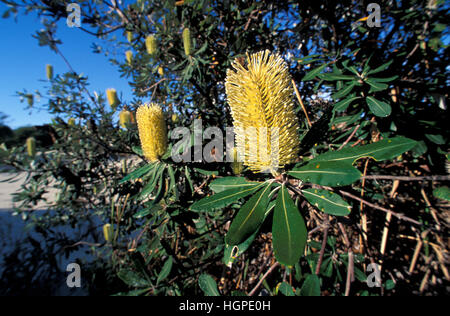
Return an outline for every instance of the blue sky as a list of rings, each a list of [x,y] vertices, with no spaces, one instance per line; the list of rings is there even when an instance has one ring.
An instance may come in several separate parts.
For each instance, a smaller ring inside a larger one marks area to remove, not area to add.
[[[0,112],[9,116],[5,123],[13,128],[29,125],[40,125],[51,121],[51,116],[43,110],[39,112],[35,110],[31,113],[26,107],[26,102],[21,103],[19,97],[15,96],[16,92],[26,89],[30,92],[39,90],[43,93],[47,90],[43,89],[48,84],[45,79],[45,64],[53,64],[55,74],[67,72],[68,68],[60,56],[56,54],[47,47],[39,47],[37,39],[32,37],[41,27],[40,21],[36,14],[31,13],[27,15],[19,14],[16,22],[14,18],[0,19],[0,36],[2,43],[2,49],[0,61]],[[91,46],[96,39],[92,36],[76,28],[70,28],[66,26],[65,21],[61,21],[58,26],[57,37],[64,43],[58,47],[69,61],[76,72],[85,74],[89,77],[90,91],[104,91],[110,87],[116,88],[119,93],[123,93],[123,100],[131,100],[131,91],[126,78],[120,78],[117,68],[109,64],[107,58],[101,54],[93,54]],[[6,6],[0,2],[0,13],[4,11]],[[121,36],[120,30],[116,35]]]

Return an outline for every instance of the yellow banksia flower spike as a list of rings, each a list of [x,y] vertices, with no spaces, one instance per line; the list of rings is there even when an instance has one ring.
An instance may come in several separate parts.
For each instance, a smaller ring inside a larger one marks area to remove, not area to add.
[[[105,240],[110,243],[113,241],[114,235],[113,237],[114,233],[113,228],[111,224],[105,224],[103,227],[103,231]]]
[[[34,137],[28,137],[26,141],[27,152],[29,157],[34,158],[34,157],[36,154],[36,141]]]
[[[153,35],[148,35],[146,38],[145,43],[148,54],[152,56],[156,53],[157,47],[157,41],[155,36]]]
[[[126,56],[126,60],[128,63],[129,64],[133,63],[132,62],[133,56],[133,52],[129,50],[125,52]]]
[[[54,79],[53,78],[53,66],[49,64],[47,64],[46,67],[46,76],[48,80]]]
[[[119,117],[120,126],[123,128],[127,128],[128,125],[132,123],[132,113],[125,108],[120,112]]]
[[[141,144],[144,156],[148,161],[153,162],[158,161],[163,156],[167,149],[167,129],[163,111],[160,106],[154,103],[146,104],[139,107],[136,112],[136,117]]]
[[[185,28],[182,34],[184,50],[187,57],[188,56],[191,54],[191,37],[189,28]]]
[[[133,39],[133,33],[131,31],[127,31],[127,39],[129,43],[132,43]]]
[[[236,139],[236,148],[244,164],[254,172],[270,172],[276,176],[278,168],[283,168],[286,164],[293,163],[297,157],[299,148],[298,121],[294,111],[293,100],[293,90],[290,76],[287,65],[281,57],[266,50],[251,55],[247,54],[247,65],[242,64],[239,58],[232,63],[233,69],[228,70],[225,84],[228,104],[230,105]]]
[[[164,70],[163,67],[159,66],[157,70],[158,74],[161,76],[165,75],[164,74]]]
[[[67,124],[72,127],[76,125],[76,121],[75,118],[71,117],[71,119],[70,117]]]
[[[109,104],[113,110],[115,110],[119,103],[119,99],[118,99],[116,90],[112,88],[110,88],[106,90],[107,98]]]

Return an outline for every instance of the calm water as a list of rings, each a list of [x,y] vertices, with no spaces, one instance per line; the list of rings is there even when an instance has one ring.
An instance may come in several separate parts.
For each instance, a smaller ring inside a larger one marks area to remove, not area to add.
[[[75,228],[68,225],[44,232],[37,230],[23,221],[20,216],[13,216],[11,211],[0,210],[0,295],[88,295],[88,290],[83,287],[83,264],[92,262],[93,256],[89,246],[68,247],[81,240],[96,243],[101,235],[101,224],[98,219],[80,223]],[[81,268],[81,288],[70,288],[65,284],[70,272],[65,271],[69,263],[79,263]],[[32,214],[38,216],[44,212],[39,211]]]

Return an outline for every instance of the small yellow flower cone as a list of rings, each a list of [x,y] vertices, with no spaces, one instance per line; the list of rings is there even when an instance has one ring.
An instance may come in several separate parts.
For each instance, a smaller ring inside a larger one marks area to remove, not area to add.
[[[148,54],[152,56],[155,55],[157,48],[157,41],[154,35],[148,35],[145,41],[146,47]]]
[[[237,175],[241,174],[244,168],[243,165],[243,163],[239,161],[238,151],[237,150],[235,146],[232,151],[233,157],[233,161],[231,164],[232,170],[235,175]]]
[[[68,125],[72,127],[75,126],[76,123],[75,118],[69,118],[68,123]]]
[[[120,112],[119,117],[120,126],[123,128],[127,128],[127,125],[131,124],[132,119],[132,115],[131,112],[125,109]]]
[[[128,64],[131,64],[133,59],[133,52],[129,50],[125,52],[126,56],[126,59]]]
[[[34,137],[28,137],[26,141],[27,152],[29,157],[34,158],[36,154],[36,141]]]
[[[119,104],[119,99],[118,99],[116,90],[112,88],[106,90],[107,98],[109,104],[114,111]]]
[[[242,65],[237,58],[232,65],[233,69],[228,70],[225,84],[228,103],[231,109],[236,138],[236,148],[244,164],[254,172],[270,172],[275,175],[278,169],[295,161],[299,149],[298,120],[294,112],[293,99],[293,91],[290,74],[287,65],[281,57],[266,50],[247,56],[247,66]]]
[[[133,33],[129,31],[127,33],[127,39],[129,43],[132,43],[133,39]]]
[[[48,80],[51,80],[53,77],[53,66],[48,64],[46,66],[46,76]]]
[[[163,67],[159,66],[157,70],[159,75],[162,76],[164,75],[164,71]]]
[[[191,37],[189,28],[185,28],[182,34],[184,50],[187,57],[188,56],[191,54]]]
[[[111,224],[106,224],[103,226],[103,230],[105,241],[108,241],[106,242],[111,243],[113,241],[114,235],[113,237],[114,233],[113,228]]]
[[[160,106],[154,103],[150,103],[141,106],[137,109],[136,116],[138,127],[139,135],[144,156],[148,161],[153,162],[158,161],[167,149],[167,129],[163,111]]]

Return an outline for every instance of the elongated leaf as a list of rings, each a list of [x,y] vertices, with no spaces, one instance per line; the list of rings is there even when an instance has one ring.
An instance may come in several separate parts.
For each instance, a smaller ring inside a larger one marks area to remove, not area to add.
[[[314,274],[308,274],[301,288],[300,293],[301,296],[320,296],[321,293],[320,288],[320,280],[318,276]]]
[[[371,112],[375,115],[379,117],[386,117],[390,115],[392,110],[390,105],[388,103],[381,101],[369,96],[369,97],[365,98]]]
[[[241,243],[259,229],[265,217],[265,213],[269,200],[269,196],[271,185],[271,183],[267,183],[252,197],[243,205],[234,219],[226,236],[225,239],[226,244],[231,245],[236,245]]]
[[[235,188],[224,191],[202,199],[196,202],[191,206],[191,210],[196,211],[209,211],[222,208],[242,198],[251,194],[260,188],[265,184],[263,183],[257,183],[252,186]]]
[[[388,85],[384,83],[378,82],[375,81],[371,79],[367,79],[366,82],[368,84],[371,86],[371,91],[374,92],[380,91],[384,90],[388,88]]]
[[[353,89],[356,84],[353,82],[341,89],[339,91],[332,95],[332,97],[334,100],[342,98],[349,94]]]
[[[282,185],[277,198],[274,210],[272,231],[273,237],[273,246],[275,257],[280,263],[290,267],[296,264],[304,251],[307,240],[307,231],[306,226],[302,217],[284,185]]]
[[[353,93],[353,96],[350,96],[345,99],[342,100],[335,104],[333,110],[338,112],[345,111],[351,103],[360,98],[361,97],[355,97]]]
[[[118,277],[129,286],[132,287],[138,288],[147,287],[149,286],[149,284],[145,278],[139,273],[131,270],[125,269],[118,271]]]
[[[351,210],[350,205],[343,200],[339,195],[327,190],[317,189],[305,189],[307,190],[302,190],[302,192],[309,203],[315,206],[320,210],[325,213],[332,215],[339,216],[346,216],[350,214]]]
[[[311,159],[311,164],[320,161],[325,161],[348,162],[352,163],[361,158],[369,157],[379,161],[388,160],[394,158],[407,151],[413,148],[417,143],[416,141],[400,136],[382,140],[378,142],[362,146],[345,148],[339,151],[330,151],[320,155],[312,160]]]
[[[209,186],[215,193],[219,193],[226,190],[234,188],[245,187],[249,187],[253,186],[258,183],[253,181],[249,181],[247,180],[243,177],[223,177],[225,178],[220,178],[213,181],[211,183]]]
[[[324,73],[326,74],[320,74],[319,77],[324,80],[327,81],[333,81],[350,80],[354,80],[355,78],[356,77],[351,75],[347,75],[328,73]]]
[[[153,169],[156,165],[157,164],[148,164],[132,172],[119,181],[119,184],[121,184],[131,180],[134,180],[139,178]]]
[[[384,64],[373,70],[371,70],[366,74],[369,75],[370,75],[384,71],[386,69],[392,64],[393,60],[390,61]]]
[[[445,186],[444,186],[436,188],[433,192],[433,195],[438,198],[448,201],[450,201],[450,191],[449,187]]]
[[[164,164],[157,164],[159,165],[155,168],[154,168],[152,172],[152,176],[150,180],[146,185],[141,192],[138,197],[138,200],[142,200],[146,198],[152,193],[159,181],[161,177],[166,165]]]
[[[205,296],[220,296],[220,294],[218,290],[217,285],[215,281],[210,275],[206,274],[202,274],[199,278],[198,282],[200,289],[204,292]]]
[[[324,64],[320,66],[319,67],[312,70],[307,73],[302,80],[303,81],[308,81],[313,79],[328,66],[328,64]]]
[[[361,173],[349,163],[343,162],[319,162],[311,163],[299,168],[295,168],[287,174],[304,181],[327,186],[343,186],[348,185],[360,179]]]
[[[398,79],[399,76],[396,75],[391,77],[385,78],[371,78],[369,79],[375,82],[390,82],[395,80]]]
[[[172,269],[173,264],[173,260],[171,256],[166,260],[166,261],[164,264],[162,269],[158,277],[157,281],[157,285],[162,281],[168,277]]]

